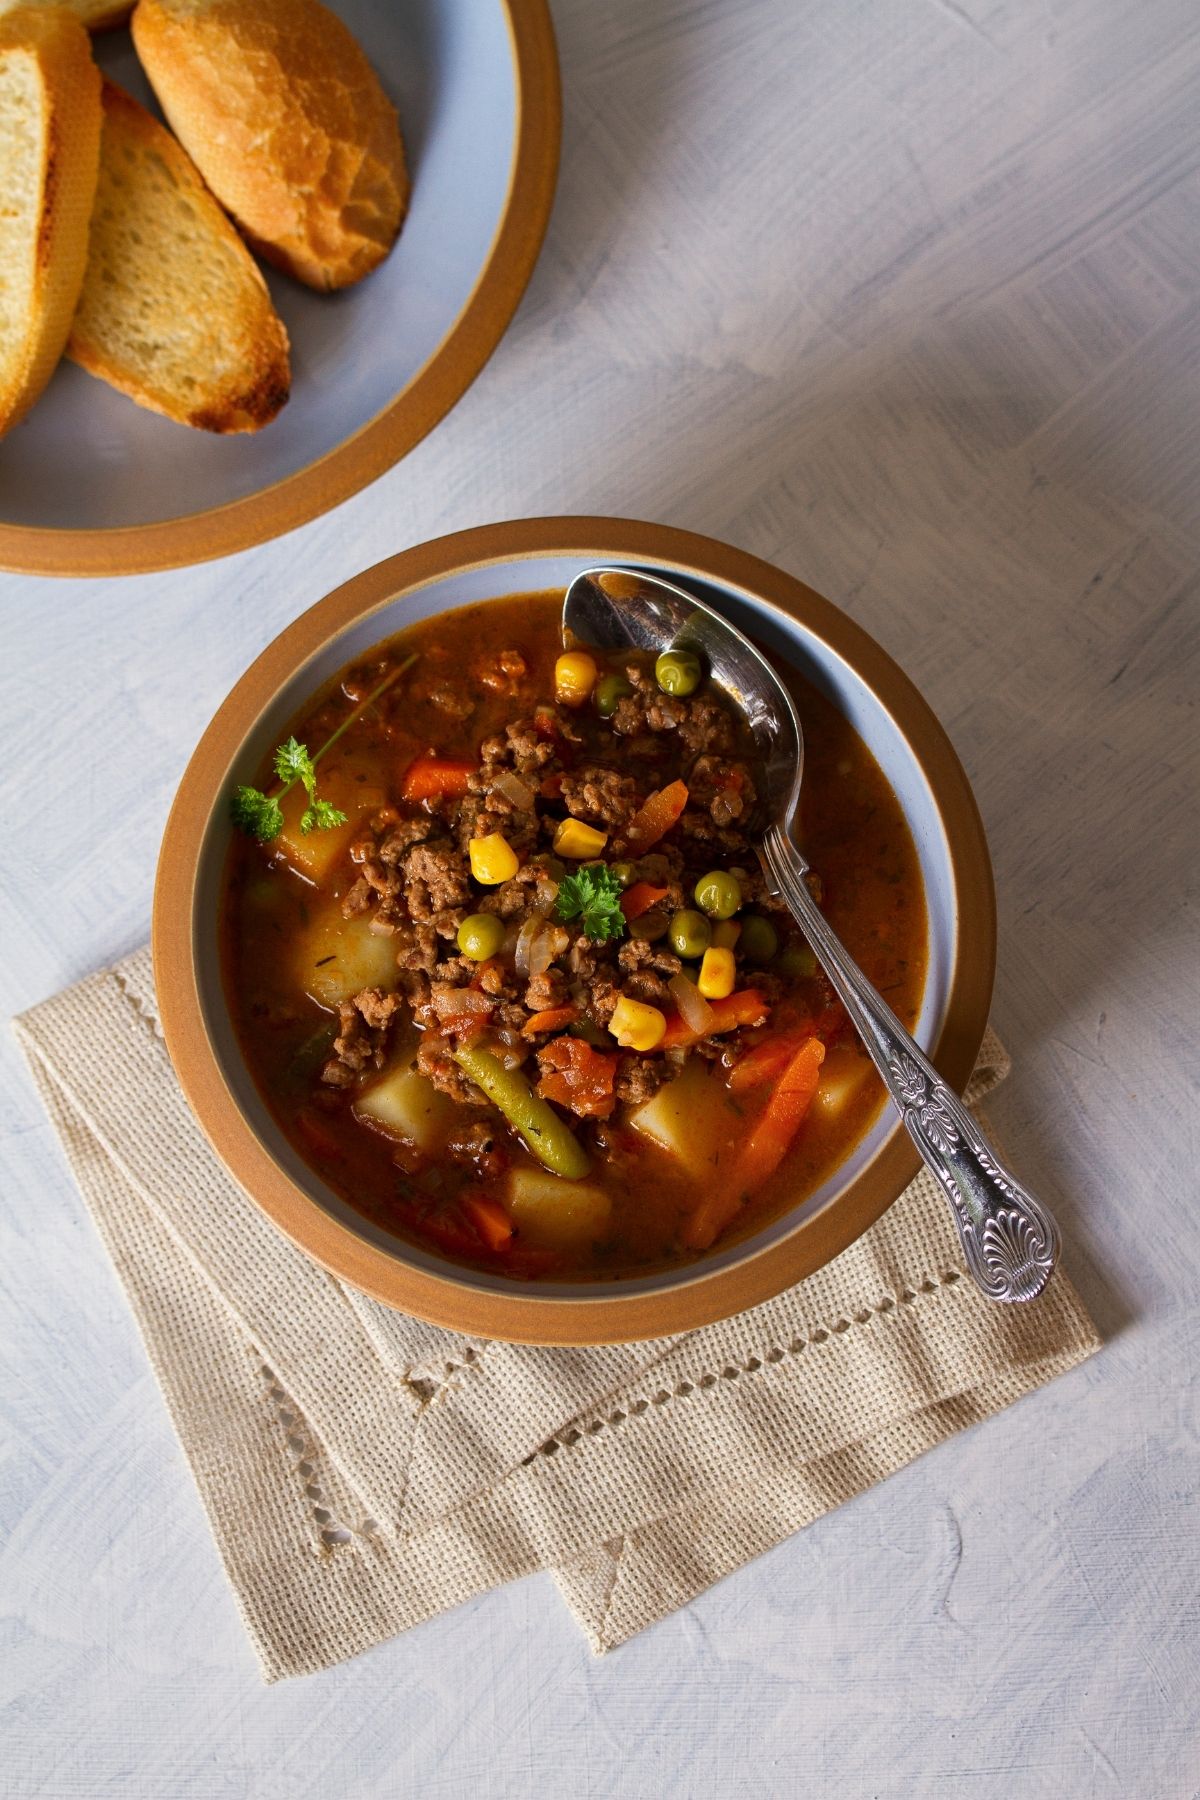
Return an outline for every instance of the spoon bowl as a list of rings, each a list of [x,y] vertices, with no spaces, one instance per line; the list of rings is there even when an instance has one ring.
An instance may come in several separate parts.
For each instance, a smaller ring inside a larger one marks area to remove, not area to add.
[[[597,567],[582,571],[570,584],[563,604],[563,642],[604,649],[690,650],[747,721],[761,760],[764,828],[756,850],[768,883],[785,901],[847,1011],[921,1155],[949,1200],[967,1265],[978,1286],[993,1299],[1017,1303],[1037,1298],[1048,1282],[1061,1252],[1058,1230],[1049,1212],[1006,1168],[975,1120],[851,957],[816,902],[806,877],[811,873],[795,837],[803,769],[803,731],[791,699],[766,658],[721,615],[676,584],[637,570]]]

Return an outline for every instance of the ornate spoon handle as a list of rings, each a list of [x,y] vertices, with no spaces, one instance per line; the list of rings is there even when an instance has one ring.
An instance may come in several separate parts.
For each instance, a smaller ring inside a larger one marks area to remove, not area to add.
[[[995,1301],[1022,1302],[1036,1298],[1046,1286],[1060,1253],[1060,1237],[1052,1216],[1006,1169],[961,1101],[938,1075],[917,1044],[846,951],[813,898],[803,877],[808,867],[797,848],[778,826],[772,825],[758,850],[769,883],[786,901],[845,1006],[923,1158],[948,1196],[968,1267],[980,1288]]]

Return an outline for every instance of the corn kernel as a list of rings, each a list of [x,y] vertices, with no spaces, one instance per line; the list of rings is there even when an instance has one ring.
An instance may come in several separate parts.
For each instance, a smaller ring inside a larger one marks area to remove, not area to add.
[[[577,707],[583,705],[590,696],[597,677],[597,666],[593,658],[585,652],[574,651],[558,656],[555,667],[555,691],[558,702],[568,706]]]
[[[618,1001],[611,1016],[608,1029],[622,1048],[644,1051],[654,1050],[661,1041],[666,1031],[666,1016],[657,1008],[623,996]]]
[[[741,922],[735,919],[718,920],[712,927],[711,942],[714,947],[731,950],[737,942],[741,932]]]
[[[471,872],[476,881],[488,885],[497,885],[511,879],[517,872],[519,865],[518,857],[504,837],[497,832],[485,837],[469,840],[469,856]]]
[[[557,826],[553,842],[554,851],[558,856],[580,861],[592,859],[598,856],[606,844],[608,832],[596,829],[575,818],[566,818]]]
[[[701,965],[697,983],[700,992],[707,1000],[724,999],[733,992],[736,976],[736,967],[732,949],[711,946],[705,953]]]

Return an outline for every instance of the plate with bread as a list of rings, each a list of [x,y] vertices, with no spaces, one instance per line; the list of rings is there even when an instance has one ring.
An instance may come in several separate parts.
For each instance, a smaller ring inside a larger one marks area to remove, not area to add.
[[[54,575],[130,574],[223,556],[293,528],[347,498],[405,455],[456,403],[504,334],[537,258],[554,194],[561,118],[557,62],[546,0],[136,0],[0,0],[0,437],[0,567]]]

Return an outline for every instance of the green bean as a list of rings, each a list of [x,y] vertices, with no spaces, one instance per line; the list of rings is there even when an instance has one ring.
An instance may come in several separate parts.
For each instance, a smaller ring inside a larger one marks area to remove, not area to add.
[[[738,880],[731,874],[715,869],[703,876],[697,883],[694,890],[694,897],[698,906],[711,917],[727,919],[737,912],[742,903],[742,895]]]
[[[537,1096],[519,1070],[506,1068],[492,1052],[463,1045],[452,1050],[453,1057],[466,1074],[486,1095],[523,1139],[535,1157],[552,1172],[569,1179],[579,1179],[589,1171],[589,1158],[569,1128],[548,1103]]]
[[[700,662],[696,655],[687,650],[671,650],[661,653],[655,662],[655,675],[658,685],[664,692],[677,697],[685,697],[693,693],[700,684],[702,673]]]
[[[464,956],[471,960],[482,962],[498,954],[506,934],[505,924],[497,915],[490,913],[477,913],[464,919],[457,933],[457,947]]]

